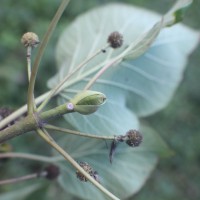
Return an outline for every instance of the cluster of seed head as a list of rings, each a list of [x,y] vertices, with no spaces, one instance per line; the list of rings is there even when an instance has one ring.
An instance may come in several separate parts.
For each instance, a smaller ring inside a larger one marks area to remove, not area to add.
[[[28,32],[24,34],[21,39],[22,44],[27,48],[28,47],[37,47],[37,46],[40,42],[38,37],[37,34],[36,34],[32,32]]]
[[[126,134],[126,142],[129,146],[134,147],[139,146],[142,141],[143,137],[141,133],[139,131],[135,130],[129,130]]]
[[[116,48],[118,48],[122,46],[123,42],[123,38],[122,34],[118,33],[120,32],[114,31],[116,32],[112,32],[109,36],[107,40],[107,41],[110,45],[111,47],[115,49]]]
[[[79,162],[79,165],[92,177],[97,181],[99,182],[99,176],[97,171],[94,171],[92,167],[86,162]],[[81,172],[77,171],[76,174],[77,177],[80,181],[87,182],[88,180]]]

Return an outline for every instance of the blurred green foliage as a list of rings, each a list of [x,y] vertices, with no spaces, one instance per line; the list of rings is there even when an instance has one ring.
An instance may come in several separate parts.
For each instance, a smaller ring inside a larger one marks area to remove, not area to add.
[[[200,199],[200,174],[199,172],[200,164],[200,88],[199,83],[200,69],[199,65],[200,61],[200,44],[195,52],[190,57],[188,66],[184,75],[184,79],[175,96],[167,108],[151,117],[143,119],[145,122],[150,124],[164,138],[175,153],[173,157],[166,159],[160,160],[157,168],[152,175],[145,186],[135,197],[129,199],[144,200],[166,200],[170,199],[195,200]],[[52,1],[46,0],[36,1],[29,0],[23,1],[5,0],[1,0],[0,15],[0,105],[16,108],[25,103],[27,87],[25,50],[21,44],[20,39],[23,33],[27,31],[34,31],[42,38],[52,17],[61,1]],[[65,12],[46,50],[45,55],[42,61],[36,86],[36,95],[38,95],[46,90],[46,82],[49,77],[53,75],[56,70],[54,56],[54,47],[58,37],[65,26],[79,14],[95,6],[110,2],[117,2],[113,0],[73,0],[68,8]],[[41,151],[48,152],[48,147],[45,147],[42,142],[33,135],[28,135],[12,141],[15,147],[14,150],[27,151],[27,142],[31,144],[28,151],[37,153]],[[23,174],[25,169],[29,171],[42,166],[38,166],[31,162],[21,161],[12,160],[3,165],[0,162],[1,177],[11,177],[15,170],[20,169],[18,174]],[[118,0],[118,2],[125,2],[154,10],[163,14],[170,6],[175,1],[171,0],[165,1],[166,0]],[[193,28],[200,29],[200,0],[194,0],[193,4],[187,11],[184,19],[184,23]],[[3,190],[9,190],[11,187],[7,187]]]

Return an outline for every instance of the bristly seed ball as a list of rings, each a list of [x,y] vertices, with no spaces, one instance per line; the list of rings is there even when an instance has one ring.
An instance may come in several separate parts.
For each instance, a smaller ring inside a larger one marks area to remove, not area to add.
[[[129,130],[126,134],[127,138],[126,142],[129,146],[134,147],[139,146],[142,141],[143,137],[141,133],[139,131],[135,130]]]
[[[100,182],[98,172],[93,170],[93,168],[86,162],[79,162],[79,165],[92,177],[98,182]],[[77,177],[80,181],[87,182],[88,180],[81,172],[77,171],[76,174]]]
[[[24,34],[21,39],[22,44],[26,47],[37,47],[37,46],[40,42],[37,34],[36,34],[32,32],[28,32]]]
[[[107,41],[110,45],[112,48],[118,48],[122,46],[123,42],[123,35],[116,31],[114,32],[112,32],[109,36]]]
[[[92,168],[88,163],[84,162],[80,162],[79,164],[88,174],[92,175],[93,173],[93,169]],[[81,172],[77,171],[76,174],[78,179],[81,181],[87,182],[88,180],[87,179]]]

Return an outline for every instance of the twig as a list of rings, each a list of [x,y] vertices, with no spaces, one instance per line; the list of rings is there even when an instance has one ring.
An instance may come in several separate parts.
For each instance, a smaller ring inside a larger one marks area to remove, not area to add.
[[[52,21],[51,22],[47,31],[42,42],[41,43],[40,47],[36,56],[35,62],[34,62],[32,71],[31,75],[30,82],[28,90],[28,113],[33,113],[34,109],[33,105],[35,105],[34,98],[34,90],[36,77],[40,62],[43,55],[44,51],[51,36],[60,18],[66,7],[70,1],[71,0],[63,0],[58,9]]]
[[[12,184],[20,182],[27,180],[38,178],[40,177],[38,173],[36,173],[28,175],[15,178],[3,180],[0,180],[0,185]]]
[[[47,124],[43,126],[45,127],[44,128],[52,130],[59,131],[65,133],[76,135],[86,137],[97,139],[112,140],[116,139],[115,138],[115,136],[102,136],[91,134],[81,132],[73,130],[68,129],[55,126]]]
[[[51,163],[60,161],[64,160],[64,158],[60,156],[53,157],[43,156],[31,154],[25,153],[14,152],[10,153],[0,153],[0,159],[5,158],[19,158],[32,160],[44,162]]]

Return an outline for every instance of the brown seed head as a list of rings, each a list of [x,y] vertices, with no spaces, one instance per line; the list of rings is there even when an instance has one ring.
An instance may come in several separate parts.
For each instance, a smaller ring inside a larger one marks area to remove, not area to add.
[[[141,133],[139,131],[135,130],[129,130],[126,134],[127,138],[126,142],[129,146],[134,147],[139,146],[142,141],[143,137]]]
[[[116,32],[112,32],[109,36],[107,41],[110,45],[112,48],[118,48],[122,46],[123,42],[123,38],[122,34],[118,33],[120,32],[114,31]]]

